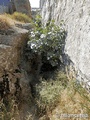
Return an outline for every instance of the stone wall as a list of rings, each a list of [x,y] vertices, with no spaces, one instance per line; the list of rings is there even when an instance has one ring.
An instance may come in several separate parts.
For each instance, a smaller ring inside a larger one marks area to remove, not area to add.
[[[40,0],[39,7],[42,8],[44,4],[45,1],[44,0]]]
[[[43,21],[45,24],[48,20],[53,19],[55,19],[56,24],[59,24],[61,20],[64,20],[65,26],[67,31],[67,35],[64,52],[65,54],[64,61],[65,59],[64,63],[71,66],[71,70],[73,67],[72,67],[73,65],[76,72],[77,78],[83,85],[84,82],[84,87],[86,87],[90,92],[90,1],[88,0],[44,0],[44,4],[42,7],[42,15]]]

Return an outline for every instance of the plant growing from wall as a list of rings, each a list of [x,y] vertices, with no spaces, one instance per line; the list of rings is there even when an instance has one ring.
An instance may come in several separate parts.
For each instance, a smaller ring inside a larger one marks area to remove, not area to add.
[[[35,27],[33,28],[31,32],[30,39],[28,42],[28,46],[34,54],[35,53],[36,53],[42,56],[42,61],[43,63],[47,62],[51,64],[53,66],[57,66],[59,64],[60,60],[60,56],[62,53],[62,51],[64,47],[64,43],[66,35],[66,33],[63,27],[63,23],[60,24],[60,26],[56,26],[53,20],[52,21],[47,23],[46,26],[42,25],[41,22],[41,17],[39,16],[37,16],[34,24]]]

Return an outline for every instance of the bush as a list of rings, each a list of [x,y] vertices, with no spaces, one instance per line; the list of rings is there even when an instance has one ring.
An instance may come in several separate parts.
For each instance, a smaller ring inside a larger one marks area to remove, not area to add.
[[[15,12],[11,15],[7,15],[13,19],[14,19],[18,21],[26,23],[30,23],[31,22],[31,18],[25,14],[17,12]]]
[[[40,20],[41,18],[42,17],[37,17],[34,25],[36,27],[31,31],[30,42],[29,40],[28,45],[34,54],[35,53],[36,53],[42,56],[42,58],[43,62],[47,62],[46,61],[50,63],[53,66],[57,66],[60,60],[60,56],[62,53],[64,45],[65,37],[66,37],[66,33],[63,27],[63,25],[62,23],[60,27],[55,25],[54,22],[55,21],[48,22],[46,26],[44,26],[42,25]]]

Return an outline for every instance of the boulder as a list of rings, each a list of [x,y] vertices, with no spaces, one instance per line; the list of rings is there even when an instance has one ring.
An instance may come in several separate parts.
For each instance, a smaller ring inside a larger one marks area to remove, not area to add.
[[[25,13],[26,14],[31,17],[31,8],[29,0],[14,0],[14,5],[17,12]]]
[[[23,59],[22,60],[23,54],[23,52],[25,47],[27,43],[28,37],[28,30],[24,29],[18,28],[14,26],[12,29],[13,30],[7,30],[9,31],[7,35],[4,31],[2,32],[6,34],[0,34],[0,100],[6,98],[6,97],[8,98],[9,97],[10,99],[10,95],[12,96],[16,96],[17,99],[20,99],[20,95],[24,94],[25,97],[25,93],[23,93],[24,88],[25,84],[27,87],[28,83],[29,82],[26,82],[28,78],[26,80],[26,77],[24,73],[23,75],[22,68],[22,64],[21,66]],[[23,82],[22,84],[22,79],[24,79]],[[9,32],[12,31],[14,32]]]
[[[17,28],[17,30],[15,27],[15,30],[13,34],[7,35],[0,35],[0,68],[2,68],[8,71],[12,71],[15,70],[20,63],[20,57],[22,53],[22,50],[24,46],[26,43],[27,38],[28,34],[28,31],[26,30],[21,29]]]

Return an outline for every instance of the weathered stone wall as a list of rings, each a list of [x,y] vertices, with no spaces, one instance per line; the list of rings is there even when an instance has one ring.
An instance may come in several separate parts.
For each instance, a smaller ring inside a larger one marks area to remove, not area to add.
[[[45,1],[44,0],[40,0],[39,6],[41,7],[39,8],[42,8],[44,4]]]
[[[67,36],[65,45],[65,49],[64,51],[66,56],[68,56],[66,61],[64,62],[68,64],[73,64],[70,66],[74,66],[74,67],[77,72],[77,79],[82,82],[82,80],[85,84],[85,87],[89,89],[90,91],[90,1],[88,0],[44,0],[44,4],[42,8],[42,16],[44,24],[47,20],[54,19],[55,19],[56,24],[59,24],[61,20],[64,20],[66,27],[67,32]],[[69,62],[70,61],[72,62]]]

